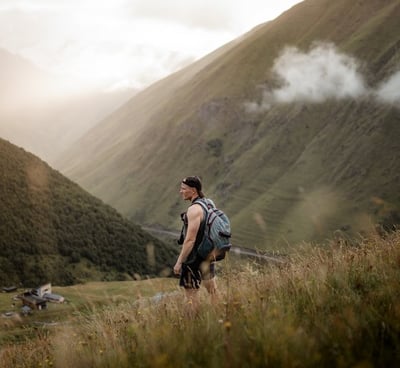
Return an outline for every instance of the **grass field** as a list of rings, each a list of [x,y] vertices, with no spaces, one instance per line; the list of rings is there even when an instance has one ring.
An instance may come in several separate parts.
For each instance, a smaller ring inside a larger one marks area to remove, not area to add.
[[[70,301],[64,305],[51,305],[48,311],[38,312],[8,325],[3,331],[0,353],[0,367],[123,367],[375,367],[395,367],[400,365],[400,231],[383,237],[372,236],[352,246],[341,240],[322,246],[305,245],[284,264],[278,265],[259,264],[249,261],[233,266],[229,256],[218,275],[219,299],[212,304],[203,288],[199,295],[201,303],[196,309],[193,300],[185,300],[177,288],[175,279],[162,279],[115,283],[92,283],[65,288],[54,288],[54,292],[62,294]],[[35,325],[40,314],[45,322],[58,321],[54,324]],[[165,297],[158,297],[160,292],[166,293]]]
[[[118,305],[122,303],[130,303],[162,293],[170,292],[176,289],[176,281],[172,279],[152,279],[140,281],[100,282],[93,282],[65,287],[52,286],[52,291],[65,297],[65,303],[60,304],[54,303],[47,303],[47,310],[33,311],[31,315],[27,316],[21,316],[22,301],[18,300],[13,300],[15,296],[25,290],[19,289],[18,291],[9,293],[0,293],[0,323],[2,327],[0,330],[0,346],[9,342],[21,342],[25,337],[30,336],[41,326],[45,328],[72,323],[77,315],[92,313],[99,308],[109,305]],[[15,312],[14,316],[10,317],[3,316],[8,312]]]

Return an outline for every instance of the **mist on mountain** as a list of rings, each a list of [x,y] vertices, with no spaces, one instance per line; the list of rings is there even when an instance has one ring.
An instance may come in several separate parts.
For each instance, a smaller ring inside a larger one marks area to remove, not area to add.
[[[272,104],[301,102],[308,103],[322,103],[330,99],[339,100],[364,98],[373,95],[380,102],[393,104],[399,101],[400,95],[400,72],[396,73],[383,82],[375,89],[368,86],[360,69],[363,62],[338,50],[334,44],[317,42],[308,52],[304,52],[295,47],[286,47],[275,61],[273,66],[269,73],[274,76],[279,87],[263,86],[261,102],[246,102],[244,106],[249,113],[260,113],[271,108]]]

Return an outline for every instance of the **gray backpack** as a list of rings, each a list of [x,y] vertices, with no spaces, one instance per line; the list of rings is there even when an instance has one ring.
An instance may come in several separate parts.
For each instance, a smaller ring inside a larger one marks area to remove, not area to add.
[[[204,222],[205,224],[203,238],[197,249],[197,252],[201,258],[205,259],[211,256],[217,261],[219,261],[225,258],[225,253],[231,249],[231,230],[230,221],[227,215],[221,210],[216,207],[212,200],[204,198],[198,198],[192,203],[201,205],[204,211],[205,217]]]

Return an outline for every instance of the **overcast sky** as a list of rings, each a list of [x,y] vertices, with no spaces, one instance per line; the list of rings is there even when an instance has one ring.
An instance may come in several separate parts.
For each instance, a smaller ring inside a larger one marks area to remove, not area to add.
[[[116,88],[126,86],[142,88],[196,60],[260,24],[275,18],[301,0],[0,0],[0,47],[28,58],[43,69],[74,79],[78,78],[105,88]]]

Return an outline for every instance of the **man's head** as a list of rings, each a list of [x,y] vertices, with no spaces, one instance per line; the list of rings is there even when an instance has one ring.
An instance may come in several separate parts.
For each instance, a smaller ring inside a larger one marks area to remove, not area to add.
[[[203,199],[204,195],[202,191],[202,184],[200,178],[197,176],[189,176],[185,178],[184,178],[181,183],[180,192],[184,200],[191,200],[197,197],[198,196]]]

